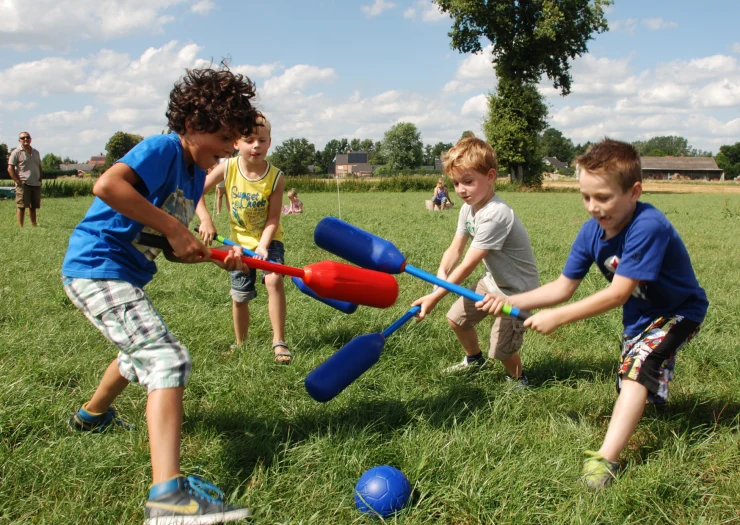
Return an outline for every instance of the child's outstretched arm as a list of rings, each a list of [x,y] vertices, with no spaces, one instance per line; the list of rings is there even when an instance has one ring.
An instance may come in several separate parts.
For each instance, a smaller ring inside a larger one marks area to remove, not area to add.
[[[284,186],[284,175],[281,175],[275,188],[271,194],[268,201],[268,215],[262,235],[261,235],[259,244],[254,251],[266,259],[268,258],[268,248],[275,234],[280,223]]]
[[[196,213],[201,222],[199,229],[200,236],[205,245],[210,246],[217,232],[215,226],[205,203],[205,195],[224,180],[225,175],[226,161],[215,167],[211,172],[206,175],[203,194],[196,207]]]
[[[93,193],[116,211],[140,223],[150,227],[164,234],[170,243],[177,258],[183,262],[200,262],[208,259],[208,249],[190,233],[185,225],[172,216],[149,202],[134,186],[141,184],[141,179],[130,166],[120,162],[115,164],[100,176],[93,188]]]
[[[470,248],[462,261],[458,264],[468,240],[466,236],[455,235],[449,248],[445,251],[436,276],[453,284],[460,284],[470,275],[485,257],[489,251],[476,248]],[[413,301],[412,306],[422,306],[418,316],[419,320],[423,320],[443,297],[449,293],[446,289],[440,287],[435,289],[432,293]]]

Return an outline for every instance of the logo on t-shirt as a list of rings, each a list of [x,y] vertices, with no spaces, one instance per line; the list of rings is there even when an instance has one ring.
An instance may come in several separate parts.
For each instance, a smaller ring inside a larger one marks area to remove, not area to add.
[[[475,230],[475,225],[469,221],[466,221],[465,224],[466,229],[471,236],[474,236],[475,234],[476,228]]]
[[[614,255],[609,257],[604,261],[603,265],[609,272],[609,274],[605,276],[607,280],[611,282],[618,266],[620,261],[618,255]],[[647,300],[646,290],[647,286],[647,281],[639,281],[632,293],[632,296],[640,299]],[[638,254],[638,261],[642,258],[640,254]],[[634,258],[634,254],[633,256],[630,258]]]

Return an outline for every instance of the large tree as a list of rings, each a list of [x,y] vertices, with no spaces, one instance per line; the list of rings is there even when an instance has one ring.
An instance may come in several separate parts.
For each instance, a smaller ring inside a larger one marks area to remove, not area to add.
[[[387,167],[388,173],[393,173],[399,170],[417,168],[422,165],[423,155],[423,146],[420,133],[417,128],[413,123],[402,122],[395,125],[385,133],[381,148],[383,158]]]
[[[309,173],[309,165],[313,164],[315,157],[315,145],[304,138],[290,138],[285,141],[274,149],[274,153],[270,157],[272,162],[288,176],[301,175],[305,175]]]
[[[435,159],[441,157],[442,154],[453,147],[453,143],[447,143],[439,142],[433,145],[426,145],[424,149],[424,156],[423,163],[426,165],[435,166]]]
[[[575,148],[571,140],[567,138],[558,130],[554,128],[547,128],[542,134],[539,140],[541,156],[555,157],[559,160],[568,163],[572,161],[575,155]]]
[[[738,142],[733,145],[724,145],[720,147],[716,160],[718,166],[725,171],[725,179],[734,179],[740,176],[740,142]]]
[[[453,25],[450,34],[452,48],[464,53],[479,53],[489,41],[492,45],[492,59],[499,82],[497,93],[490,95],[489,108],[506,106],[513,110],[513,105],[505,100],[498,103],[491,99],[511,96],[519,100],[532,98],[533,94],[539,95],[536,86],[544,73],[564,95],[570,94],[571,84],[570,64],[573,58],[584,54],[593,34],[608,30],[604,7],[611,4],[611,0],[435,0],[441,9],[452,17]],[[538,182],[537,135],[545,129],[545,114],[540,116],[543,122],[535,122],[533,118],[522,115],[514,125],[521,135],[513,139],[506,139],[511,147],[519,148],[506,158],[500,155],[517,180],[525,175],[529,182]],[[486,129],[496,131],[495,136],[504,138],[490,114]],[[487,131],[487,138],[497,152],[502,148]],[[538,113],[543,104],[541,95],[539,103],[531,103],[529,108]],[[534,124],[526,128],[520,127],[524,121]],[[511,124],[499,123],[504,128]]]
[[[46,172],[56,171],[59,170],[60,165],[62,162],[62,158],[52,153],[47,153],[42,159],[41,166],[43,171]]]
[[[128,133],[122,131],[118,131],[111,136],[105,147],[106,151],[106,157],[104,167],[104,169],[107,169],[124,156],[136,145],[144,139],[141,135]]]

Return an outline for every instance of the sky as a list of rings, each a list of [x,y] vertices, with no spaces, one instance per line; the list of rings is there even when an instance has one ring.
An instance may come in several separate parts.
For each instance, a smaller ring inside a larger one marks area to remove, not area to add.
[[[0,141],[16,148],[19,131],[29,131],[40,154],[52,153],[82,161],[103,152],[107,141],[117,130],[149,136],[166,128],[165,110],[170,89],[186,68],[199,67],[228,58],[231,69],[252,78],[258,89],[257,105],[272,122],[273,148],[289,138],[305,138],[321,150],[329,139],[352,138],[382,140],[384,133],[399,122],[414,122],[424,143],[456,142],[467,129],[481,136],[487,108],[486,96],[497,84],[488,47],[476,55],[459,53],[450,47],[451,19],[426,0],[0,0]],[[609,32],[595,35],[585,55],[572,61],[572,94],[563,98],[545,77],[539,85],[549,107],[549,124],[577,144],[609,137],[632,141],[663,135],[683,135],[693,147],[717,153],[720,145],[740,142],[740,34],[737,30],[739,0],[616,0],[608,10]]]

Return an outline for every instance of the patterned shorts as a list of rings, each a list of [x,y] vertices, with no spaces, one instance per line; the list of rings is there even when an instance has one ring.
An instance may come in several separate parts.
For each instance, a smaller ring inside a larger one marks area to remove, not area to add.
[[[621,382],[624,377],[634,380],[646,387],[648,391],[648,402],[656,404],[662,404],[666,402],[668,397],[668,385],[673,377],[676,353],[695,336],[699,329],[700,323],[688,320],[679,315],[669,317],[661,317],[657,319],[640,334],[632,338],[623,337],[622,348],[622,361],[617,374],[617,391],[621,392]]]
[[[191,359],[187,348],[170,332],[142,289],[122,280],[90,279],[63,277],[64,290],[72,302],[104,336],[118,348],[118,367],[120,374],[131,382],[139,383],[146,387],[149,393],[157,389],[183,387],[187,384],[191,368]]]

